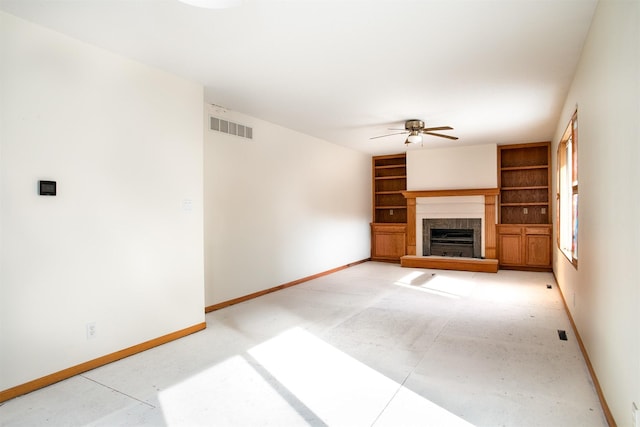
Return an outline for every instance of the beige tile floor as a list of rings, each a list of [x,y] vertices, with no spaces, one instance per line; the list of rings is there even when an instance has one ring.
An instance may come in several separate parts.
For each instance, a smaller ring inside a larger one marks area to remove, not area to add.
[[[0,426],[306,426],[606,426],[606,421],[551,273],[501,271],[497,274],[411,269],[383,263],[368,262],[330,275],[208,314],[206,330],[9,401],[0,406]],[[558,340],[558,329],[567,331],[568,341]]]

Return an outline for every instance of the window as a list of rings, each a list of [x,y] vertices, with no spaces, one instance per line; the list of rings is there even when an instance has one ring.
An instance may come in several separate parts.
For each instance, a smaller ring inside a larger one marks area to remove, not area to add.
[[[557,173],[557,212],[556,225],[558,246],[568,259],[577,267],[578,257],[578,175],[577,171],[578,163],[577,149],[578,145],[577,110],[572,117],[568,126],[558,146],[557,161],[558,168]]]

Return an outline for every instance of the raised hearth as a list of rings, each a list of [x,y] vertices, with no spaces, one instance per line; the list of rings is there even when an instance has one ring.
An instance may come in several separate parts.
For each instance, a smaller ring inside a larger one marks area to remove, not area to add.
[[[426,257],[422,256],[406,255],[401,258],[401,266],[413,268],[426,268],[446,270],[481,272],[496,273],[498,270],[498,259],[482,259],[453,257],[430,256]]]

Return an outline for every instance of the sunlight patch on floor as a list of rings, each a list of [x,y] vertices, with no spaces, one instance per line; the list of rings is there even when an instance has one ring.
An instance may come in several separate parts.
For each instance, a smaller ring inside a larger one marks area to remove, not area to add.
[[[305,417],[298,412],[291,410],[291,405],[243,356],[238,355],[202,371],[158,393],[158,397],[166,426],[179,426],[214,425],[221,426],[244,425],[264,425],[266,419],[276,419],[284,425],[306,425]]]
[[[475,287],[472,281],[429,272],[420,272],[416,271],[406,275],[394,283],[394,285],[415,290],[434,294],[445,297],[458,299],[469,295]]]
[[[408,427],[417,426],[460,427],[473,427],[474,425],[455,415],[407,388],[402,387],[377,421],[374,427],[395,427],[399,426]]]
[[[293,328],[249,350],[249,354],[263,366],[302,403],[328,425],[372,425],[383,409],[401,388],[399,384],[328,344],[301,328]],[[421,424],[429,420],[449,420],[447,425],[469,425],[454,415],[412,392],[407,390],[402,393],[408,396],[403,402],[411,408],[411,412],[422,414]]]

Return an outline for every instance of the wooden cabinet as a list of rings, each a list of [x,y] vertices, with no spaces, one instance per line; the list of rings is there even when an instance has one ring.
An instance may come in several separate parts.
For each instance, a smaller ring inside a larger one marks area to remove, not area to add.
[[[522,229],[519,227],[503,227],[497,226],[497,230],[499,254],[498,255],[500,266],[518,266],[523,264],[523,244]]]
[[[371,244],[371,255],[372,259],[380,261],[387,261],[398,262],[401,257],[405,255],[406,241],[406,224],[374,224],[371,224],[371,233],[372,237]]]
[[[501,268],[509,268],[550,271],[552,266],[551,254],[552,230],[550,224],[538,225],[509,225],[497,224],[498,248],[498,253],[499,263]]]
[[[500,190],[499,203],[499,224],[550,224],[550,156],[549,143],[543,143],[536,143],[498,146],[498,182]]]
[[[534,267],[551,268],[551,235],[535,235],[525,234],[525,253],[526,257],[525,262],[526,266]]]
[[[372,157],[372,196],[373,204],[372,208],[371,241],[371,256],[372,260],[399,262],[401,256],[405,255],[406,239],[407,205],[402,192],[406,190],[406,155],[402,154],[378,156]]]

